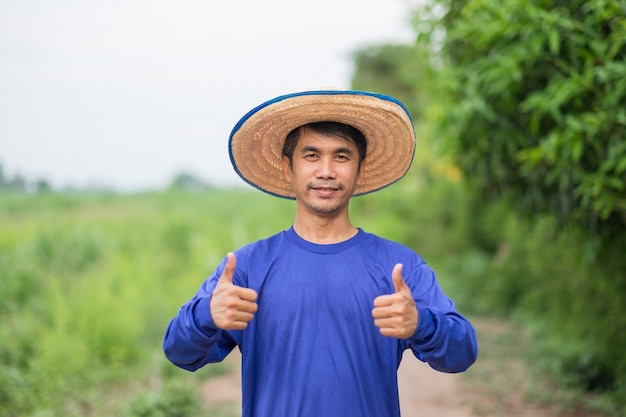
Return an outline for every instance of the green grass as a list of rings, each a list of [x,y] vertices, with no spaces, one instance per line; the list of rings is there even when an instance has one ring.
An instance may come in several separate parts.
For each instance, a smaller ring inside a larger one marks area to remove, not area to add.
[[[291,203],[257,193],[232,190],[192,194],[176,192],[125,196],[62,195],[58,194],[30,195],[7,194],[0,196],[0,316],[0,416],[33,415],[93,416],[119,414],[136,397],[145,398],[155,391],[154,380],[159,386],[170,380],[193,378],[166,362],[160,350],[161,338],[168,321],[228,251],[289,226],[292,215]],[[221,370],[218,366],[199,373],[199,378]]]
[[[189,193],[177,191],[131,195],[41,194],[0,194],[0,364],[0,416],[57,415],[70,416],[147,415],[164,407],[169,396],[167,388],[225,371],[218,366],[206,367],[195,375],[179,370],[164,359],[160,348],[163,333],[168,321],[188,299],[227,252],[292,226],[295,205],[292,201],[276,198],[251,190],[234,189]],[[396,194],[382,192],[378,198],[362,197],[355,204],[355,222],[367,230],[393,238],[395,231],[402,230],[402,221],[393,210],[381,210]]]
[[[227,416],[228,410],[203,410],[196,404],[197,396],[181,396],[180,391],[196,393],[202,379],[225,372],[224,365],[207,366],[193,375],[166,362],[161,350],[163,331],[182,303],[186,302],[227,252],[292,226],[295,203],[245,188],[189,193],[178,191],[129,195],[45,194],[0,194],[0,417],[31,416],[156,416],[164,413],[184,417],[221,413]],[[596,358],[617,358],[623,344],[598,345],[595,338],[579,337],[581,323],[595,323],[603,311],[620,312],[620,292],[601,278],[610,274],[593,268],[593,277],[575,266],[582,250],[574,234],[551,242],[549,223],[526,227],[512,219],[504,204],[478,208],[468,192],[455,184],[434,184],[423,190],[408,183],[354,199],[351,207],[353,224],[414,248],[435,269],[444,291],[453,298],[463,314],[501,314],[520,318],[529,334],[533,363],[553,364],[553,373],[594,378],[608,374]],[[612,397],[600,393],[594,397],[599,409],[620,410],[619,391]],[[570,305],[588,313],[573,320],[559,319],[557,307]],[[611,321],[597,321],[597,332],[623,322],[623,315],[613,313]],[[585,294],[597,294],[599,302],[577,296],[580,287]],[[471,372],[489,372],[490,361]],[[544,314],[547,301],[553,301],[551,314]],[[617,327],[611,340],[624,340]],[[518,358],[521,352],[512,349],[509,355]],[[559,305],[558,293],[568,294]],[[622,378],[626,373],[619,369],[614,373]],[[619,272],[619,262],[612,269]]]

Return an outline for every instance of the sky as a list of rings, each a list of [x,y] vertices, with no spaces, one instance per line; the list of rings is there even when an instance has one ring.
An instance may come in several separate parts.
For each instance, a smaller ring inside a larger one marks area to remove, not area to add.
[[[415,0],[318,0],[314,2],[244,0],[235,2],[203,0],[0,0],[0,160],[5,176],[20,174],[28,179],[46,179],[53,187],[101,187],[130,192],[165,187],[176,174],[186,172],[215,185],[243,185],[230,164],[227,146],[230,132],[239,119],[252,108],[278,95],[317,88],[349,88],[353,69],[352,56],[360,48],[385,43],[411,43],[415,36],[408,20]]]

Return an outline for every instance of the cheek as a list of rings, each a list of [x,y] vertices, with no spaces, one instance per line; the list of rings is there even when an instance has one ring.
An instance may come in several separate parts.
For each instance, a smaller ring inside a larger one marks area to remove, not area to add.
[[[305,178],[315,175],[315,169],[314,164],[298,163],[294,162],[293,169],[289,173],[290,177],[294,180]]]
[[[360,180],[362,176],[362,169],[360,172],[356,166],[352,165],[353,166],[345,166],[341,171],[342,175],[346,178],[353,178],[355,182]]]

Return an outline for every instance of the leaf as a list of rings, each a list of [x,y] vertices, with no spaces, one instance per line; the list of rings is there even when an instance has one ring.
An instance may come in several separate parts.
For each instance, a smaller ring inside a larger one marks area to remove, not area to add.
[[[574,140],[573,140],[571,144],[572,150],[571,157],[572,155],[572,161],[577,162],[579,162],[581,158],[583,151],[583,143],[582,139],[579,137]]]
[[[560,40],[560,36],[559,32],[555,29],[554,29],[550,31],[549,31],[548,35],[549,39],[549,47],[552,54],[557,55],[559,54],[561,41]]]

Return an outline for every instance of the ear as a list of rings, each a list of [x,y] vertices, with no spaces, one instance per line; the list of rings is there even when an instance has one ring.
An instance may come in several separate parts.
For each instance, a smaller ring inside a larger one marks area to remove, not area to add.
[[[281,161],[283,176],[286,181],[291,181],[291,166],[288,157],[283,155]]]
[[[360,183],[364,177],[365,173],[365,169],[366,161],[363,161],[360,166],[359,169],[359,171],[357,175],[357,183]]]

